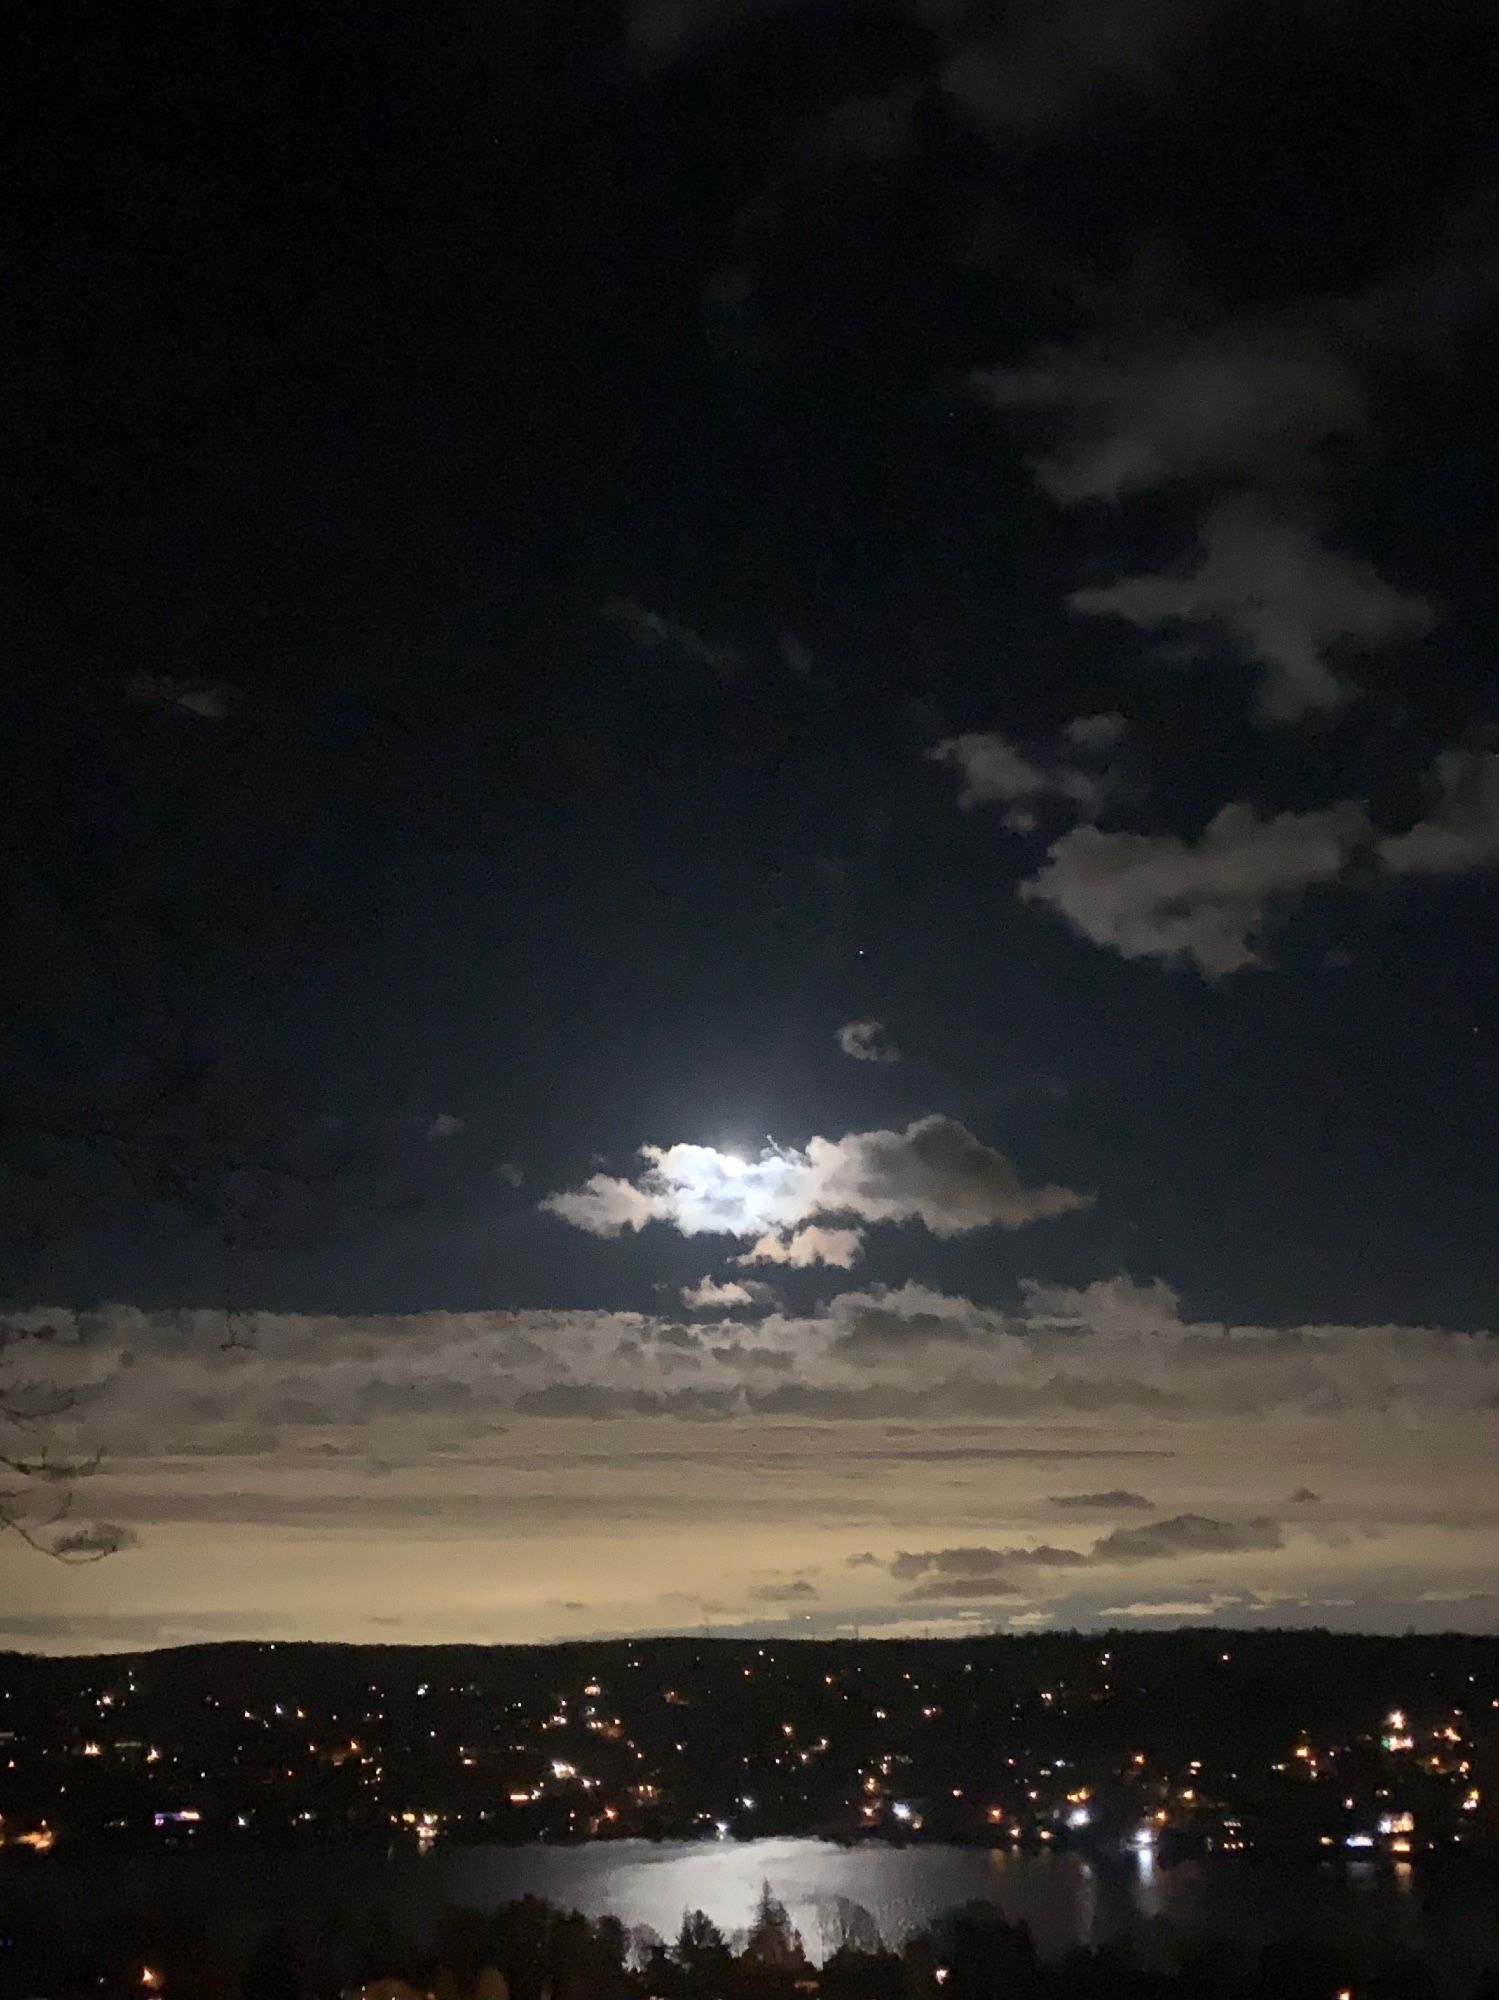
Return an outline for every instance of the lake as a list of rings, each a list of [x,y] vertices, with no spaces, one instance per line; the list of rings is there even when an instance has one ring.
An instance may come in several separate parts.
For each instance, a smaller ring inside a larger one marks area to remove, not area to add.
[[[218,1909],[237,1930],[334,1899],[352,1911],[377,1905],[418,1922],[444,1905],[491,1906],[530,1892],[594,1916],[609,1913],[672,1938],[686,1909],[701,1908],[729,1933],[745,1927],[764,1882],[786,1903],[814,1958],[834,1948],[852,1924],[855,1936],[871,1921],[891,1943],[956,1905],[978,1899],[1029,1925],[1043,1954],[1110,1941],[1144,1925],[1245,1941],[1301,1938],[1349,1945],[1406,1943],[1423,1952],[1451,1991],[1464,1992],[1485,1965],[1499,1963],[1499,1869],[1494,1862],[1446,1857],[1392,1871],[1359,1864],[1293,1868],[1228,1856],[1161,1869],[1149,1854],[1117,1859],[935,1845],[843,1847],[813,1840],[775,1839],[753,1842],[661,1843],[625,1841],[571,1847],[395,1844],[391,1847],[83,1850],[44,1857],[0,1855],[0,1894],[13,1924],[28,1907],[39,1913],[86,1907],[96,1914],[144,1906]]]

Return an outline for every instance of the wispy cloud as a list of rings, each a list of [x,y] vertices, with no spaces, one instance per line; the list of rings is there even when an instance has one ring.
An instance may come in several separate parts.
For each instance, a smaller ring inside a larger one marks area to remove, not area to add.
[[[1395,874],[1418,875],[1454,874],[1499,867],[1499,753],[1478,754],[1450,753],[1437,761],[1436,775],[1439,798],[1434,812],[1402,834],[1380,841],[1378,853],[1385,866]]]
[[[1302,523],[1274,515],[1258,502],[1234,500],[1215,508],[1201,523],[1198,559],[1180,570],[1138,574],[1104,586],[1075,590],[1067,600],[1073,612],[1114,618],[1151,632],[1186,626],[1216,630],[1236,654],[1263,668],[1259,708],[1266,721],[1289,721],[1312,710],[1335,707],[1349,692],[1335,665],[1342,652],[1366,654],[1430,631],[1436,620],[1430,603],[1392,587],[1371,565],[1334,548]]]
[[[167,674],[137,673],[130,678],[126,689],[129,699],[141,705],[188,714],[202,721],[218,722],[227,719],[235,698],[235,691],[226,681],[198,680]]]
[[[857,1061],[875,1064],[894,1064],[901,1060],[899,1048],[885,1038],[885,1024],[880,1020],[863,1019],[850,1021],[840,1026],[836,1032],[837,1045],[844,1054]]]
[[[1117,746],[1125,733],[1124,718],[1112,712],[1076,718],[1064,727],[1055,746],[1034,756],[998,732],[971,732],[943,739],[926,753],[928,760],[957,769],[961,779],[957,802],[964,810],[995,803],[1015,808],[1050,797],[1064,801],[1077,813],[1093,813],[1103,804],[1114,777],[1099,761]]]
[[[603,608],[606,619],[630,635],[641,650],[673,656],[689,664],[704,669],[721,678],[729,678],[740,670],[743,663],[739,648],[726,642],[711,640],[684,621],[648,608],[632,599],[614,599]]]
[[[1042,355],[1026,368],[987,371],[974,380],[980,394],[1001,409],[1046,411],[1062,421],[1063,439],[1034,462],[1037,485],[1060,506],[1120,499],[1205,475],[1245,475],[1263,472],[1332,438],[1360,432],[1368,419],[1365,385],[1347,359],[1332,348],[1320,316],[1303,314],[1206,328],[1167,328],[1143,340],[1094,336]]]

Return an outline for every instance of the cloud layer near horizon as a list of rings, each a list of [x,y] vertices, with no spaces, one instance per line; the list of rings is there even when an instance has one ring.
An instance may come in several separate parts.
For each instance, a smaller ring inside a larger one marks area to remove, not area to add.
[[[628,1312],[428,1314],[404,1318],[247,1315],[227,1348],[219,1315],[108,1308],[89,1315],[27,1314],[16,1324],[46,1339],[48,1367],[75,1392],[75,1430],[106,1453],[86,1500],[125,1551],[76,1573],[0,1550],[7,1609],[0,1640],[47,1639],[31,1618],[71,1604],[80,1643],[107,1643],[119,1617],[154,1607],[165,1635],[195,1621],[211,1630],[349,1634],[392,1616],[425,1637],[525,1637],[771,1620],[795,1601],[829,1630],[970,1619],[1081,1622],[1221,1599],[1221,1614],[1368,1624],[1493,1621],[1477,1598],[1496,1524],[1492,1411],[1499,1396],[1499,1345],[1486,1335],[1406,1327],[1232,1327],[1184,1318],[1170,1286],[1119,1278],[1080,1288],[1030,1281],[1009,1309],[908,1285],[847,1290],[800,1314],[755,1297],[714,1302],[702,1286],[691,1319]],[[796,1578],[797,1593],[768,1597],[767,1575]]]

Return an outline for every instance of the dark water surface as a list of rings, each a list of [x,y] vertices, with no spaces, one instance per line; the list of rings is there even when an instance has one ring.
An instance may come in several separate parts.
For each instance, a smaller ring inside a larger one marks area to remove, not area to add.
[[[1029,1925],[1044,1955],[1108,1941],[1142,1929],[1259,1943],[1295,1939],[1348,1946],[1408,1944],[1428,1959],[1450,1992],[1466,1992],[1484,1966],[1499,1963],[1499,1863],[1447,1858],[1394,1871],[1367,1866],[1281,1867],[1233,1856],[1161,1869],[1149,1855],[1116,1860],[943,1846],[847,1848],[811,1840],[779,1839],[745,1843],[604,1843],[568,1848],[437,1844],[424,1852],[405,1842],[389,1847],[136,1850],[0,1856],[0,1898],[10,1922],[88,1908],[97,1919],[112,1911],[192,1909],[240,1932],[290,1912],[314,1913],[331,1900],[354,1912],[378,1906],[417,1925],[447,1903],[486,1908],[530,1892],[593,1916],[608,1913],[671,1938],[687,1909],[702,1908],[729,1933],[746,1927],[763,1882],[785,1901],[814,1957],[834,1948],[851,1925],[857,1937],[871,1921],[890,1943],[956,1905],[978,1899]]]

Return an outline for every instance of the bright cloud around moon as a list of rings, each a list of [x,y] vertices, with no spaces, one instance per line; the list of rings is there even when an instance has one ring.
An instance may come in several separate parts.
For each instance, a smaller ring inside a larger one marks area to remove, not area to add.
[[[790,1247],[802,1225],[821,1221],[920,1222],[937,1237],[951,1237],[992,1224],[1011,1229],[1088,1206],[1091,1196],[1060,1186],[1028,1187],[1014,1163],[953,1119],[933,1114],[898,1130],[876,1130],[831,1140],[814,1135],[802,1150],[768,1145],[754,1158],[690,1143],[641,1146],[644,1170],[632,1180],[597,1172],[579,1187],[547,1196],[541,1208],[592,1234],[611,1237],[658,1220],[686,1235],[717,1234],[754,1240],[764,1261],[801,1261],[764,1247],[765,1239]]]

